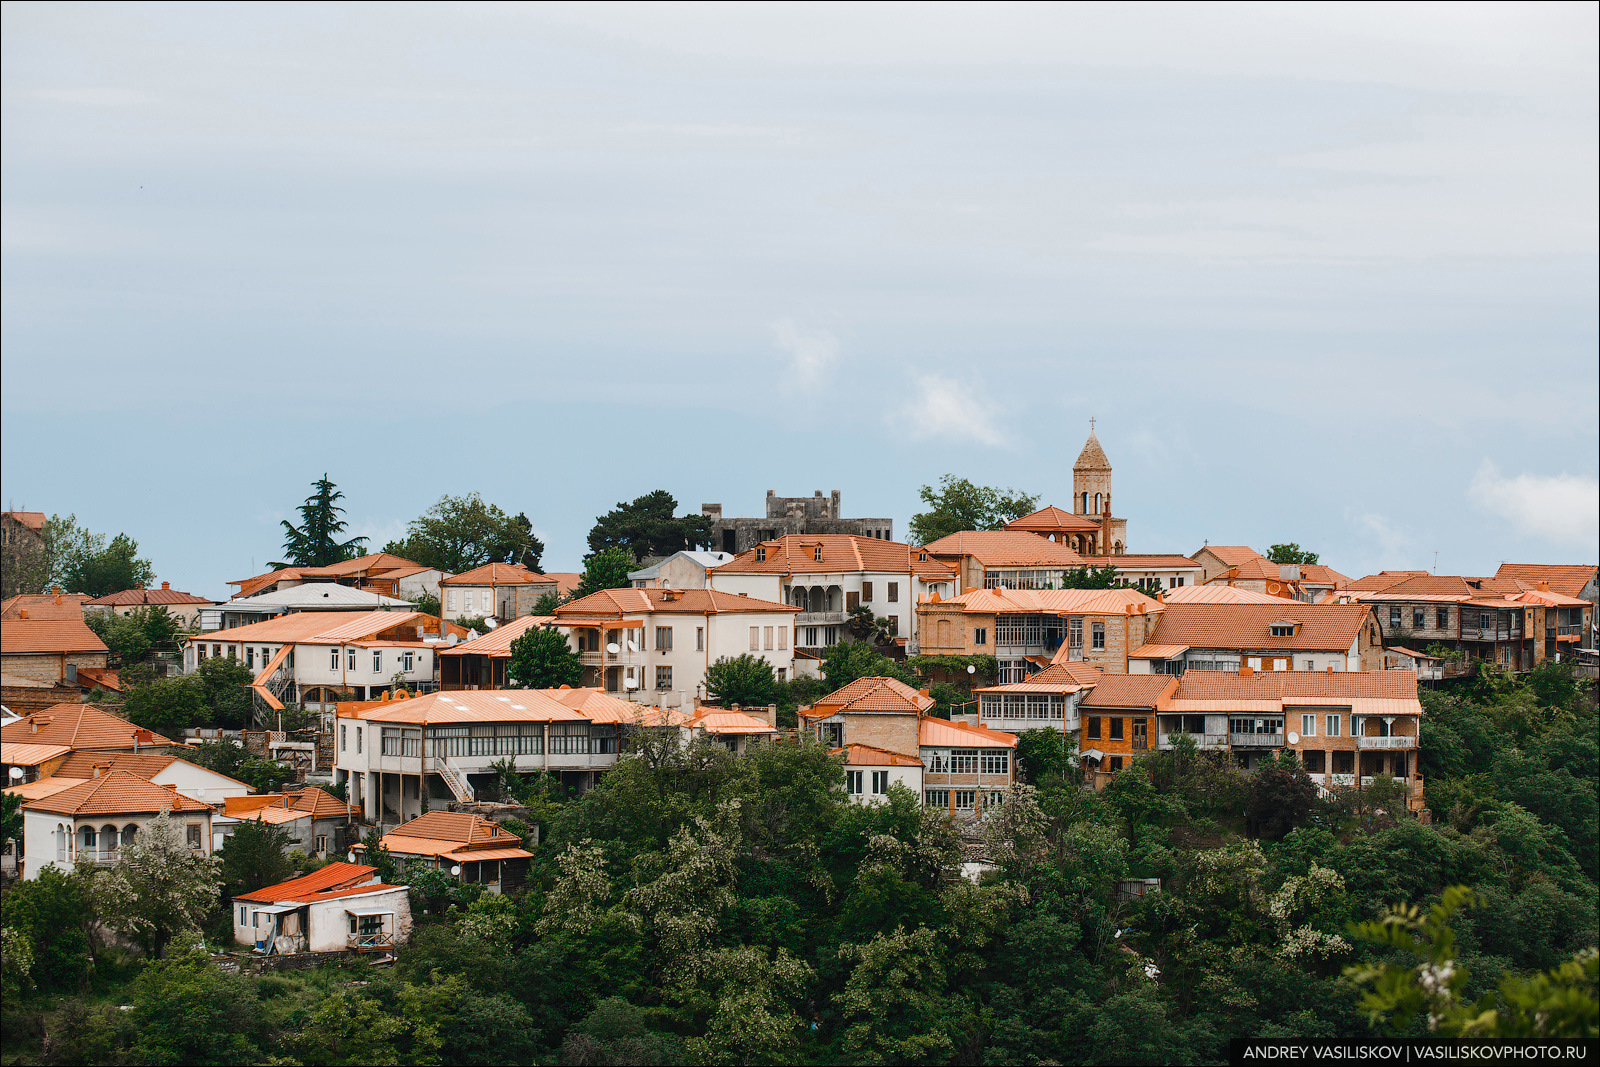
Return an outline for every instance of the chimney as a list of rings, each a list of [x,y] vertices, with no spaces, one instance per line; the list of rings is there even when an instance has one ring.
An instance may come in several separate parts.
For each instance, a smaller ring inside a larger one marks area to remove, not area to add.
[[[28,720],[31,728],[29,733],[37,734],[39,727],[39,721],[31,715]]]
[[[163,581],[161,585],[162,590],[170,591],[170,581]]]
[[[1228,577],[1235,580],[1238,576],[1238,567],[1230,567],[1228,570]]]
[[[54,597],[54,604],[58,606],[62,604],[62,597],[58,590]]]
[[[27,608],[19,609],[19,618],[23,620],[29,619],[29,612]]]
[[[1241,666],[1239,669],[1239,676],[1243,677],[1247,677],[1251,676],[1255,673],[1254,669],[1246,664]]]
[[[1548,581],[1540,580],[1537,584],[1538,591],[1543,592],[1550,592],[1550,587]]]
[[[919,696],[924,697],[930,697],[930,693],[928,689],[924,688],[918,690]]]
[[[56,586],[52,586],[51,591],[52,594],[58,597],[61,595],[61,589],[57,584]]]

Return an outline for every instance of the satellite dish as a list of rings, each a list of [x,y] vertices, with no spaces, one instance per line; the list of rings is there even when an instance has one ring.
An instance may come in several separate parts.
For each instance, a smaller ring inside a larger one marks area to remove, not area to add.
[[[633,639],[629,637],[626,642],[626,647],[629,652],[634,652],[638,650]]]
[[[1298,733],[1294,732],[1290,732],[1287,736],[1288,743],[1292,745],[1294,744],[1298,744],[1300,739]]]
[[[23,768],[19,766],[12,766],[9,771],[9,775],[11,778],[18,779],[24,777],[25,772]]]
[[[452,632],[447,638],[447,644],[453,646],[457,644],[459,640],[458,636]]]
[[[487,629],[494,629],[499,625],[497,620],[493,617],[485,617],[484,622]]]
[[[347,853],[347,862],[354,863],[356,859],[356,856],[353,850],[348,852]]]
[[[461,868],[458,864],[452,867],[450,873],[454,876],[459,876],[461,872]]]
[[[625,684],[626,688],[630,691],[637,689],[639,685],[638,681],[634,678],[630,677],[626,679]]]
[[[975,674],[975,665],[969,664],[967,668],[967,673],[971,674]]]
[[[614,655],[620,653],[620,648],[618,644],[613,642],[607,644],[606,651],[610,654]]]

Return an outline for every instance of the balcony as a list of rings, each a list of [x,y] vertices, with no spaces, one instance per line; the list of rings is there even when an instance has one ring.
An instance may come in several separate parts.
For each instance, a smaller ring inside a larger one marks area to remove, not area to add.
[[[794,626],[818,626],[843,625],[846,621],[846,614],[842,611],[831,611],[803,612],[795,615]]]
[[[380,951],[394,948],[394,934],[386,932],[369,932],[349,935],[347,939],[347,949],[353,951]]]
[[[1159,748],[1164,750],[1173,748],[1178,737],[1185,736],[1192,738],[1197,748],[1201,750],[1225,750],[1228,746],[1228,735],[1223,733],[1187,733],[1173,732],[1159,735]]]
[[[1398,735],[1390,736],[1357,736],[1358,748],[1362,750],[1389,750],[1412,749],[1416,747],[1417,740],[1416,736]]]
[[[1283,747],[1285,743],[1285,736],[1281,733],[1235,733],[1229,735],[1231,747],[1237,748],[1246,747]]]

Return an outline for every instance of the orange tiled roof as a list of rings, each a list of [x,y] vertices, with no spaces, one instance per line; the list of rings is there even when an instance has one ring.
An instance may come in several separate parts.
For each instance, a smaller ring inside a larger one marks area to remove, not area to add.
[[[1097,516],[1079,515],[1052,505],[1006,523],[1003,529],[1036,532],[1076,531],[1087,532],[1097,532],[1100,528],[1100,520]]]
[[[1285,598],[1251,590],[1213,583],[1200,585],[1184,586],[1165,591],[1162,599],[1167,605],[1186,604],[1239,604],[1250,603],[1283,605]]]
[[[922,761],[912,756],[860,743],[846,744],[842,749],[830,749],[830,754],[843,754],[845,764],[849,766],[888,766],[923,767]]]
[[[717,573],[764,573],[783,574],[851,572],[925,575],[948,578],[953,572],[952,566],[930,557],[922,560],[927,551],[904,543],[860,536],[859,535],[785,535],[757,546],[766,558],[757,560],[758,549],[754,547],[715,569]],[[819,546],[822,550],[822,560],[815,559]]]
[[[1089,694],[1080,701],[1080,707],[1143,708],[1162,708],[1178,685],[1179,679],[1168,675],[1105,674]]]
[[[1397,570],[1380,572],[1349,581],[1348,588],[1361,591],[1382,591],[1411,578],[1429,576],[1429,572],[1422,570]]]
[[[87,606],[125,607],[151,605],[211,604],[215,602],[203,597],[171,589],[168,583],[163,583],[160,589],[149,589],[142,587],[117,592],[86,601]]]
[[[802,610],[796,607],[712,589],[623,588],[600,591],[557,608],[557,625],[570,617],[582,618],[632,615],[650,613],[677,613],[703,615],[726,613],[780,612],[794,614]]]
[[[544,576],[556,582],[559,595],[568,596],[572,594],[581,583],[583,576],[581,572],[547,572]]]
[[[1496,573],[1495,578],[1520,580],[1531,584],[1544,581],[1548,583],[1551,590],[1573,597],[1580,596],[1583,588],[1589,581],[1594,580],[1600,568],[1593,564],[1583,565],[1553,565],[1502,563]]]
[[[326,567],[296,567],[284,568],[242,580],[230,580],[227,584],[241,586],[236,596],[247,596],[260,589],[279,581],[320,577],[329,578],[364,576],[370,579],[388,579],[432,569],[410,560],[380,552],[366,555]]]
[[[1164,606],[1136,589],[1121,587],[1112,589],[1014,590],[997,588],[973,590],[931,606],[954,605],[969,613],[1000,614],[1020,613],[1132,615],[1163,612]]]
[[[1348,706],[1354,701],[1366,702],[1367,707],[1402,708],[1402,713],[1421,714],[1417,699],[1417,677],[1413,671],[1393,670],[1362,672],[1264,672],[1198,671],[1190,670],[1183,675],[1171,701],[1174,711],[1200,703],[1231,702],[1261,702],[1278,705],[1307,706],[1323,701],[1340,706]]]
[[[481,635],[477,635],[455,646],[440,646],[435,653],[441,656],[468,655],[483,655],[500,658],[509,657],[511,644],[529,629],[555,622],[555,616],[522,616],[499,626]]]
[[[1348,650],[1371,615],[1371,607],[1360,604],[1313,604],[1279,599],[1277,604],[1208,604],[1186,603],[1168,604],[1149,640],[1154,644],[1203,648],[1309,650]],[[1279,622],[1295,622],[1295,636],[1272,637],[1271,626]]]
[[[86,594],[45,594],[20,594],[6,599],[0,603],[0,619],[11,619],[20,618],[23,611],[27,611],[29,619],[38,621],[53,620],[82,620],[82,605],[90,599]]]
[[[1302,584],[1321,585],[1327,585],[1339,588],[1347,587],[1351,580],[1346,576],[1330,567],[1319,564],[1300,564]]]
[[[186,812],[213,811],[211,806],[184,796],[171,787],[156,784],[148,779],[124,770],[114,770],[24,805],[31,810],[80,816],[109,814],[154,813],[166,809]]]
[[[178,761],[176,757],[158,753],[95,752],[90,750],[75,750],[57,769],[54,774],[61,777],[88,779],[96,777],[95,768],[127,771],[145,778],[152,778],[171,764]]]
[[[992,531],[962,531],[937,540],[925,546],[930,556],[956,557],[971,556],[985,567],[1049,567],[1074,568],[1100,563],[1099,559],[1087,559],[1065,546],[1026,531],[1004,529]]]
[[[1262,558],[1263,554],[1247,546],[1206,545],[1192,555],[1197,556],[1202,552],[1209,552],[1222,563],[1227,566],[1239,566],[1254,559]]]
[[[825,717],[841,711],[921,713],[934,706],[936,702],[930,697],[895,679],[880,677],[862,677],[814,702],[812,718]]]
[[[644,705],[609,694],[591,686],[539,691],[595,723],[623,723],[650,726],[682,726],[692,718],[691,714],[678,709],[667,709]]]
[[[392,852],[415,855],[440,855],[478,852],[484,849],[514,849],[521,845],[521,838],[474,814],[440,811],[428,812],[396,828],[382,837],[382,844]]]
[[[132,749],[135,733],[147,733],[150,740],[141,740],[140,745],[167,745],[175,742],[152,731],[146,731],[127,721],[85,704],[59,704],[0,727],[0,740],[63,744],[75,749]]]
[[[329,898],[329,894],[341,894],[345,890],[360,887],[365,891],[375,891],[391,887],[378,884],[375,867],[348,863],[340,861],[331,863],[307,875],[235,897],[236,901],[261,903],[306,902]]]
[[[483,586],[542,584],[556,585],[555,579],[521,566],[502,562],[494,562],[479,566],[468,571],[441,579],[440,585],[464,585]]]
[[[107,647],[82,620],[80,608],[73,605],[74,618],[39,619],[34,617],[34,609],[22,609],[28,612],[28,618],[15,617],[0,618],[0,655],[83,653],[107,653]]]
[[[955,722],[924,715],[919,722],[919,747],[1016,747],[1017,737],[1013,734],[993,730],[981,725],[973,726],[965,722]]]
[[[2,514],[10,517],[20,524],[36,532],[41,531],[48,517],[42,512],[14,511],[7,511]]]

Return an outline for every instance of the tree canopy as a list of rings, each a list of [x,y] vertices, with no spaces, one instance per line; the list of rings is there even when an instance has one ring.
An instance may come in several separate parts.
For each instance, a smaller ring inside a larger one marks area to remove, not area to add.
[[[1296,543],[1270,545],[1267,557],[1271,562],[1279,564],[1304,564],[1309,565],[1318,563],[1319,557],[1317,553],[1304,550]]]
[[[667,490],[656,490],[637,498],[630,503],[619,502],[612,511],[598,518],[588,537],[588,544],[592,554],[616,547],[626,549],[635,565],[648,556],[663,556],[684,550],[706,548],[711,544],[711,521],[701,514],[676,516],[677,502]]]
[[[579,582],[571,595],[574,600],[605,589],[627,588],[631,585],[627,576],[637,565],[634,557],[624,546],[614,546],[594,553],[584,559],[585,568]]]
[[[759,656],[746,653],[735,657],[721,657],[707,668],[705,683],[708,695],[726,708],[736,704],[743,706],[763,706],[776,702],[777,688],[773,667]]]
[[[523,688],[549,689],[567,685],[576,686],[581,680],[583,670],[581,656],[570,648],[566,636],[551,626],[532,626],[517,637],[510,646],[510,658],[507,665],[507,678],[516,686]]]
[[[490,562],[513,563],[538,572],[545,546],[533,533],[531,521],[524,512],[511,517],[498,506],[484,501],[477,492],[460,496],[443,496],[423,514],[409,523],[405,537],[386,545],[382,551],[453,574],[461,573]]]
[[[941,478],[938,490],[926,485],[920,488],[920,497],[929,510],[913,515],[909,527],[909,536],[914,544],[924,545],[955,533],[967,530],[993,530],[1002,528],[1006,523],[1036,510],[1039,497],[1007,489],[976,485],[967,479],[947,474]]]
[[[340,517],[345,511],[336,503],[344,497],[325,475],[312,484],[316,491],[299,506],[302,526],[297,527],[283,519],[280,524],[285,532],[285,561],[269,564],[273,569],[293,566],[310,567],[327,567],[362,555],[367,540],[364,536],[339,541],[349,523]]]

